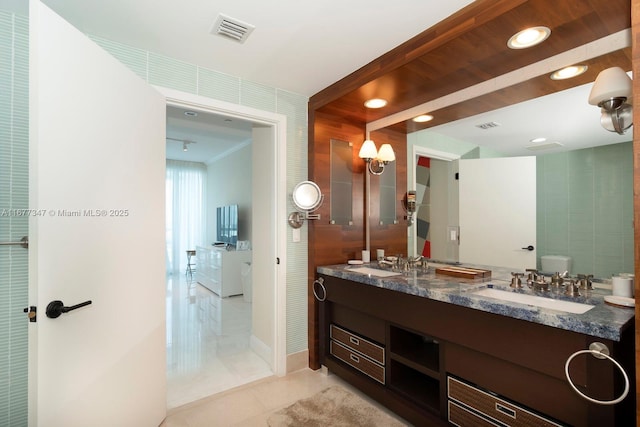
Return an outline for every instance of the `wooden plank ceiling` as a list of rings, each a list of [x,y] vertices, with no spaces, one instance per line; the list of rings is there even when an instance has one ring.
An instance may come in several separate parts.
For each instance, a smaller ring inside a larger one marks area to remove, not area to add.
[[[340,117],[353,123],[366,123],[380,119],[515,70],[630,27],[631,23],[631,0],[531,0],[527,1],[501,0],[478,0],[451,17],[403,44],[310,98],[309,111],[319,111]],[[424,111],[435,116],[433,121],[420,124],[410,121],[396,123],[390,128],[407,133],[477,114],[593,81],[600,71],[611,66],[623,64],[626,70],[631,70],[631,48],[585,62],[589,67],[588,72],[574,79],[553,81],[546,74],[523,83],[437,111]],[[508,48],[506,42],[516,32],[532,26],[548,26],[552,34],[544,43],[529,49],[513,50]],[[364,101],[371,98],[383,98],[389,101],[386,107],[379,109],[366,109]]]

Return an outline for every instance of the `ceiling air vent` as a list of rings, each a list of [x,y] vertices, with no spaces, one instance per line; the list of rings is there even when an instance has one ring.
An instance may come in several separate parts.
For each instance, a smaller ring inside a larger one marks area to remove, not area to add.
[[[250,34],[255,28],[254,26],[233,18],[227,16],[223,14],[219,14],[210,32],[211,34],[224,36],[243,44]]]
[[[475,126],[477,127],[484,130],[497,127],[501,125],[495,122],[486,122],[488,123],[483,123]]]

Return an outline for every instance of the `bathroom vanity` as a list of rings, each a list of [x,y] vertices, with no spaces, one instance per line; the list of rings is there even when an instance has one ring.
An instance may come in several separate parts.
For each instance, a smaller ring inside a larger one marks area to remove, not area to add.
[[[436,274],[439,265],[430,265],[429,270],[397,273],[368,266],[335,265],[319,267],[313,290],[320,303],[320,352],[323,365],[415,425],[510,425],[544,426],[563,425],[584,426],[635,425],[634,309],[607,305],[602,298],[611,291],[597,289],[582,292],[582,296],[568,297],[554,290],[538,294],[526,286],[517,290],[510,288],[511,270],[481,266],[469,266],[491,270],[490,276],[467,279]],[[610,356],[626,371],[631,388],[626,398],[614,405],[601,405],[587,401],[570,386],[565,373],[565,364],[570,357],[569,375],[576,388],[586,396],[602,401],[612,401],[623,394],[625,382],[620,370],[609,359],[588,354],[573,354],[588,349],[594,341],[607,347]],[[558,307],[546,308],[535,300],[507,301],[493,291],[558,301]]]

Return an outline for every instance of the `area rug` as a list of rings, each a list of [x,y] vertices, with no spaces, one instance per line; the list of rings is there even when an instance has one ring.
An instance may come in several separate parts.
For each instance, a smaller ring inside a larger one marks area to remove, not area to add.
[[[344,427],[360,426],[365,427],[378,426],[383,427],[400,427],[405,425],[361,398],[338,386],[332,386],[308,398],[300,400],[289,406],[272,414],[268,420],[268,425],[272,427],[295,426],[303,426],[307,427],[320,426],[325,427],[329,426]]]

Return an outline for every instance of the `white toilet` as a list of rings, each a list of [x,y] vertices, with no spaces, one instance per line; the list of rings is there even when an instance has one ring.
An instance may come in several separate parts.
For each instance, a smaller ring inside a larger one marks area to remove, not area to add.
[[[245,302],[252,302],[252,287],[251,266],[251,262],[243,262],[241,269],[241,276],[243,292],[243,297]]]
[[[568,256],[552,255],[541,256],[541,269],[543,273],[562,273],[566,271],[571,274],[572,264],[572,258]]]

